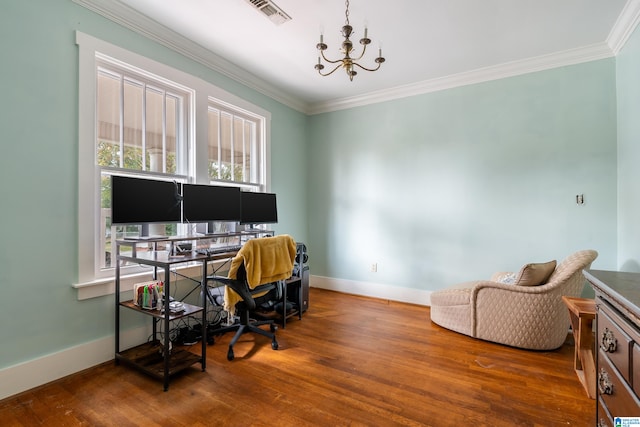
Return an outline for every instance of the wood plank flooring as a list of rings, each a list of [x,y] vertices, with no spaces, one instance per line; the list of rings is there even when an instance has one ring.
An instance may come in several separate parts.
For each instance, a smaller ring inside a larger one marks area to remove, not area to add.
[[[587,397],[573,369],[573,346],[570,340],[557,351],[543,352],[526,351],[472,339],[439,327],[429,321],[429,308],[311,289],[310,308],[301,320],[292,320],[277,333],[280,349],[273,351],[267,338],[247,334],[235,345],[235,361],[226,361],[227,346],[232,334],[220,337],[207,351],[207,372],[201,372],[199,364],[174,378],[167,392],[162,392],[162,383],[125,366],[108,363],[0,401],[0,425],[5,426],[422,426],[595,426],[595,402]],[[199,344],[191,349],[198,352]]]

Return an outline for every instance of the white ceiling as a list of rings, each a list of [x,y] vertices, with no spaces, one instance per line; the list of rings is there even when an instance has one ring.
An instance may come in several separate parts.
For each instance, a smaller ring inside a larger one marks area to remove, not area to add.
[[[316,48],[321,30],[328,45],[327,56],[338,59],[341,40],[340,30],[345,21],[345,5],[343,0],[273,0],[292,20],[277,26],[245,0],[120,0],[119,14],[139,31],[153,33],[168,29],[161,38],[175,45],[185,46],[183,37],[200,45],[188,50],[194,56],[213,55],[205,60],[241,81],[305,112],[316,112],[345,104],[382,96],[392,97],[405,91],[424,92],[441,84],[452,86],[467,81],[490,80],[493,72],[497,77],[612,56],[638,22],[639,0],[350,0],[350,22],[354,29],[354,45],[359,48],[358,40],[366,23],[373,50],[362,63],[372,65],[380,44],[387,60],[377,72],[360,72],[351,83],[342,69],[327,77],[321,77],[314,68],[318,55]],[[81,3],[102,2],[106,0],[73,0]],[[128,13],[129,7],[145,16]]]

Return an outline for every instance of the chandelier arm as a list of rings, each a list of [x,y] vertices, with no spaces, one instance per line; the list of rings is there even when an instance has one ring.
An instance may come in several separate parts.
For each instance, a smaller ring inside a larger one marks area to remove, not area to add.
[[[367,45],[363,45],[363,49],[359,57],[352,59],[355,61],[357,61],[363,58],[365,54]]]
[[[319,74],[322,76],[328,76],[332,74],[338,69],[342,66],[341,65],[337,65],[337,66],[333,68],[330,72],[326,73],[322,73],[321,70],[318,70]]]
[[[340,65],[343,61],[343,59],[333,60],[328,59],[325,55],[324,52],[325,51],[320,51],[322,57],[325,61],[329,63],[334,64],[340,63]]]
[[[376,71],[380,68],[381,64],[382,63],[378,63],[377,67],[375,68],[368,68],[361,65],[356,62],[353,62],[353,65],[357,66],[362,69],[366,71]]]

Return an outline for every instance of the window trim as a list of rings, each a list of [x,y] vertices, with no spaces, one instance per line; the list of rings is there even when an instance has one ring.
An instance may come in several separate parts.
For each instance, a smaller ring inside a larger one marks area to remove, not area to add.
[[[188,155],[188,161],[193,170],[194,183],[209,183],[207,160],[207,112],[210,99],[230,105],[235,109],[244,110],[253,116],[260,117],[264,134],[264,184],[267,192],[271,187],[270,129],[271,123],[271,113],[204,80],[159,62],[96,38],[76,30],[76,43],[79,47],[78,104],[78,272],[76,283],[71,285],[78,290],[78,299],[83,299],[112,294],[114,290],[114,276],[100,277],[96,274],[96,261],[99,257],[96,232],[97,226],[100,219],[99,198],[100,194],[96,190],[100,177],[100,170],[95,164],[96,151],[95,146],[96,135],[95,122],[97,56],[102,54],[121,62],[124,66],[131,66],[165,78],[195,92],[188,110],[193,111],[186,120],[187,137],[204,143],[194,144]],[[130,290],[134,283],[127,279],[123,291]]]
[[[261,116],[245,109],[230,104],[223,100],[214,98],[210,96],[208,99],[207,113],[212,110],[217,110],[219,115],[219,122],[221,114],[226,114],[230,115],[232,120],[236,118],[251,122],[255,124],[255,138],[259,139],[268,134],[266,130],[265,121]],[[229,181],[222,179],[212,179],[207,175],[208,183],[216,185],[237,185],[243,188],[249,188],[253,191],[258,190],[268,191],[270,187],[269,179],[270,175],[267,174],[269,159],[266,157],[269,152],[266,144],[258,147],[259,153],[250,153],[252,159],[266,159],[257,174],[258,178],[257,182],[252,182],[246,178],[241,181]],[[233,131],[234,127],[232,124],[231,129],[232,134],[231,139],[234,140]],[[220,158],[220,145],[218,148],[218,158]],[[257,167],[253,162],[251,168]],[[253,151],[254,147],[250,146],[250,151]],[[243,173],[246,170],[243,164]],[[218,131],[220,134],[220,126],[218,126]],[[234,151],[232,148],[232,160]],[[247,148],[243,146],[243,151]]]

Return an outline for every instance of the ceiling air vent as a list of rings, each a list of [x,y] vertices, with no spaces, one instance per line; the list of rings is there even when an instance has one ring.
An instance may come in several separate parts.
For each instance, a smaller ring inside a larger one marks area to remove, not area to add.
[[[277,25],[279,25],[290,20],[292,18],[281,9],[272,1],[268,0],[245,0],[253,6]]]

